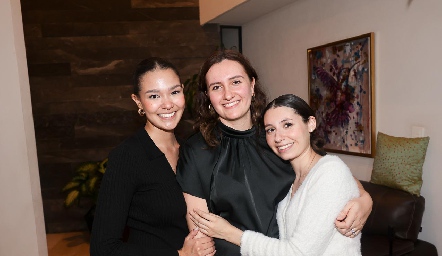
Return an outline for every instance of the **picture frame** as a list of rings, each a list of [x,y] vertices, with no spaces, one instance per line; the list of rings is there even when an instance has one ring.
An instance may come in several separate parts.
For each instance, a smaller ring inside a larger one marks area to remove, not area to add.
[[[220,32],[221,48],[226,49],[236,50],[242,53],[242,27],[240,26],[220,25]]]
[[[317,131],[321,137],[325,139],[325,151],[373,158],[375,154],[375,136],[374,71],[374,32],[357,36],[307,49],[308,67],[308,85],[309,103],[316,115]]]

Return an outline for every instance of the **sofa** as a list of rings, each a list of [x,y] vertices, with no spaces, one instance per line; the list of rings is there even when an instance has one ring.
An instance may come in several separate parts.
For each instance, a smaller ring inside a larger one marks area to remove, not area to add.
[[[418,239],[418,235],[422,230],[421,226],[423,214],[425,209],[425,198],[422,196],[417,196],[401,190],[391,188],[386,186],[374,184],[366,181],[360,181],[364,188],[371,196],[373,200],[373,206],[372,211],[367,221],[362,230],[361,243],[362,256],[389,256],[393,255],[424,256],[438,256],[436,247],[431,243]]]

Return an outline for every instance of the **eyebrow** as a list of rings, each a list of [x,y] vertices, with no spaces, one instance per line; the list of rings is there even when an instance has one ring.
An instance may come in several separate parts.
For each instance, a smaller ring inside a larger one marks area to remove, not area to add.
[[[233,80],[239,78],[245,78],[241,75],[238,75],[234,76],[228,79],[229,80]],[[209,84],[208,87],[212,87],[210,86],[215,85],[222,83],[220,82],[216,82]]]
[[[294,120],[291,118],[286,118],[282,120],[281,119],[280,123],[285,122],[290,120]]]
[[[145,92],[146,94],[149,93],[157,93],[160,91],[157,89],[152,89],[154,90],[149,90]],[[169,89],[169,91],[176,89],[177,87],[181,87],[183,85],[179,84],[177,85],[171,86]]]
[[[289,121],[290,120],[294,120],[291,118],[286,118],[282,120],[278,123],[283,123]],[[263,127],[274,126],[272,124],[268,124]]]

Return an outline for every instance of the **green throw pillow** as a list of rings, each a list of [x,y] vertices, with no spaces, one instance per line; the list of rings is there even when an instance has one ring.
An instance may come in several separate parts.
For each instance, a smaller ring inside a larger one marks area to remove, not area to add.
[[[378,132],[376,146],[376,154],[374,160],[372,173],[370,182],[406,191],[419,196],[422,184],[422,168],[425,158],[427,148],[429,141],[429,137],[413,138],[398,137],[390,136],[380,132]]]

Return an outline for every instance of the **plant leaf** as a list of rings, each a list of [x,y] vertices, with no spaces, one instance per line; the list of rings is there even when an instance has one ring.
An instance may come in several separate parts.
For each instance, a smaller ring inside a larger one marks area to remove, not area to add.
[[[107,166],[108,158],[105,158],[104,160],[99,163],[99,166],[98,171],[103,174],[105,173]]]
[[[83,172],[80,172],[79,174],[73,177],[72,181],[76,181],[85,182],[83,181],[87,180],[88,174]]]
[[[75,170],[78,172],[92,173],[96,171],[98,167],[98,163],[96,162],[87,162],[82,164]]]
[[[78,168],[75,171],[74,177],[72,179],[62,190],[62,192],[68,192],[68,193],[64,202],[65,207],[71,207],[76,201],[79,205],[81,197],[91,197],[95,200],[98,193],[99,185],[107,166],[108,158],[106,158],[101,161],[91,162],[87,162],[80,164]]]
[[[64,192],[73,188],[78,187],[80,183],[78,182],[70,181],[72,182],[70,182],[67,184],[65,186],[62,190],[62,192]]]
[[[79,191],[77,190],[72,190],[67,196],[64,203],[65,207],[70,207],[73,203],[78,197],[79,195]]]
[[[88,191],[92,193],[94,192],[96,188],[95,187],[98,180],[98,177],[96,176],[94,177],[92,177],[87,183]]]

